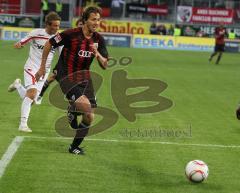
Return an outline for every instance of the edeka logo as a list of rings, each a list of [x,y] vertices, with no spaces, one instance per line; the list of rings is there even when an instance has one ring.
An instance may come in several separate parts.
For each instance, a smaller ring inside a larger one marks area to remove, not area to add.
[[[81,49],[78,53],[78,54],[80,57],[89,58],[92,56],[93,52],[82,50]]]
[[[2,39],[5,40],[12,40],[16,41],[21,39],[25,37],[28,33],[27,31],[16,31],[8,30],[4,30],[2,33]]]
[[[95,111],[95,115],[100,116],[97,122],[90,127],[89,131],[88,136],[98,133],[113,127],[117,123],[119,118],[119,114],[129,122],[136,122],[138,114],[144,114],[155,113],[163,111],[170,108],[173,104],[173,102],[167,98],[159,95],[169,86],[164,82],[158,79],[144,78],[138,78],[134,79],[128,77],[127,71],[121,69],[117,69],[112,72],[110,88],[108,90],[107,97],[109,97],[107,103],[108,107],[103,107],[104,103],[99,102],[98,106]],[[49,96],[49,100],[52,105],[59,109],[66,111],[69,104],[66,100],[58,84],[51,90]],[[55,123],[55,129],[58,134],[65,137],[71,137],[75,136],[75,130],[71,129],[68,123],[68,118],[65,114],[65,116],[59,118]],[[102,85],[104,80],[102,76],[95,72],[91,72],[91,77],[93,81],[93,86],[96,94],[99,89]],[[123,60],[119,60],[120,65],[125,67],[126,63],[122,63]],[[137,90],[137,93],[130,94],[128,93],[133,90]],[[66,81],[67,77],[59,81],[61,82]],[[139,88],[145,88],[145,89],[139,92]],[[112,98],[112,107],[108,108],[111,102]],[[75,87],[72,84],[70,88]]]
[[[163,36],[159,37],[153,36],[144,36],[140,37],[136,36],[133,40],[133,47],[140,48],[155,48],[170,49],[174,49],[175,47],[175,41],[173,37],[167,37]]]

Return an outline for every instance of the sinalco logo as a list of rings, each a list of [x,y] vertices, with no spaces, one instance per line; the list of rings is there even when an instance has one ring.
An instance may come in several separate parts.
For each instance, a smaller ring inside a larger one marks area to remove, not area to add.
[[[94,52],[89,51],[81,50],[78,52],[78,55],[81,57],[90,58],[93,53]]]

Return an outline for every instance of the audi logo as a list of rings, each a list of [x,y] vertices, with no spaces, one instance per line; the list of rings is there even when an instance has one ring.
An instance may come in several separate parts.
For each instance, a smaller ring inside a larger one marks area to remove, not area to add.
[[[89,51],[80,50],[78,53],[79,56],[82,57],[87,57],[88,58],[92,56],[90,55],[94,53]]]

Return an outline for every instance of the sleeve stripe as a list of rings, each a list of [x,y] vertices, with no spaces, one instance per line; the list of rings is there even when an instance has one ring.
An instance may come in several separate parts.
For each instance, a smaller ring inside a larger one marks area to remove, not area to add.
[[[23,41],[20,41],[21,45],[23,45],[30,41],[30,40],[35,39],[44,39],[48,40],[50,38],[39,36],[34,36],[32,37],[31,37]]]

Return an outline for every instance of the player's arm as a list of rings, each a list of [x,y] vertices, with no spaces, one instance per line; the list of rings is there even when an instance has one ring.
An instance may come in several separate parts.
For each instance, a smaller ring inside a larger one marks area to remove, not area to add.
[[[102,69],[106,69],[108,65],[108,54],[105,44],[104,40],[101,35],[98,45],[99,44],[98,48],[94,47],[94,52],[95,56],[98,61],[99,64]]]
[[[24,45],[30,42],[30,40],[31,42],[34,36],[34,31],[32,31],[29,33],[22,39],[18,42],[14,44],[14,48],[19,49],[23,47],[24,47]]]
[[[19,42],[18,42],[14,44],[14,48],[19,49],[23,47],[23,45]]]
[[[65,32],[65,31],[61,33],[56,35],[48,40],[45,44],[44,47],[42,56],[40,69],[38,71],[35,75],[35,77],[37,81],[42,77],[45,75],[45,71],[46,63],[48,56],[52,48],[52,47],[56,48],[63,45],[66,45],[66,42],[67,36]]]
[[[49,41],[49,40],[45,43],[42,56],[40,69],[38,71],[35,75],[35,77],[37,81],[42,77],[44,77],[45,73],[46,63],[47,59],[52,47],[52,45]]]
[[[108,65],[108,58],[103,57],[97,49],[94,51],[95,56],[98,61],[99,64],[102,69],[106,69]]]

